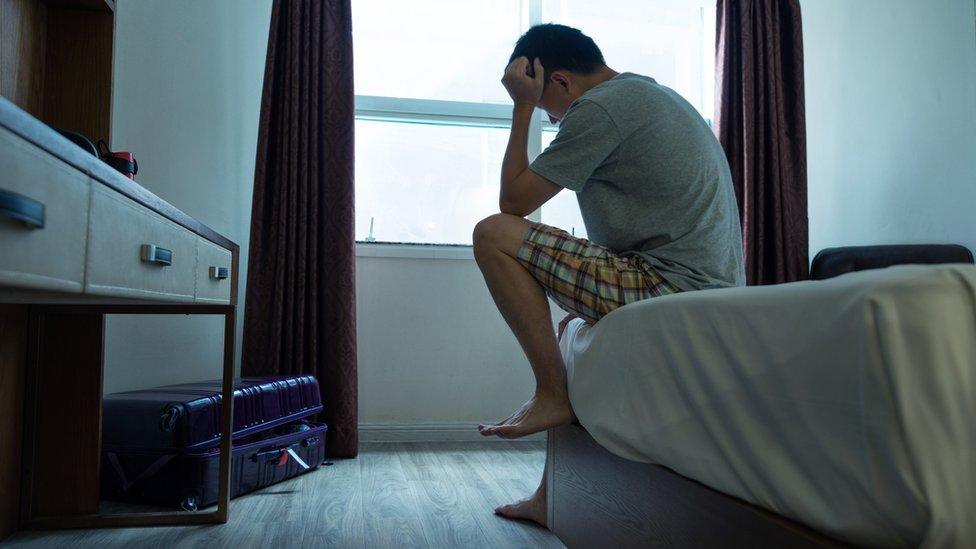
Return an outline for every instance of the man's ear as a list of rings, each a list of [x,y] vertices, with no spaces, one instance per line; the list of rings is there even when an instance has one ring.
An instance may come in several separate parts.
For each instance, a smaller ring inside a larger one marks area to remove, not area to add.
[[[570,81],[569,76],[566,72],[559,70],[550,73],[549,78],[550,83],[560,87],[559,88],[564,92],[569,92]]]

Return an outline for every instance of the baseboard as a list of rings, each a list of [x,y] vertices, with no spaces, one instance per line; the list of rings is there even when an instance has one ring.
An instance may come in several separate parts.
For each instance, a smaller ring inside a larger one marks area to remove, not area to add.
[[[508,440],[495,437],[484,437],[477,432],[477,423],[459,422],[439,423],[421,422],[393,423],[382,422],[378,423],[359,423],[359,441],[364,442],[490,442]],[[545,432],[544,432],[517,439],[523,441],[545,441]]]

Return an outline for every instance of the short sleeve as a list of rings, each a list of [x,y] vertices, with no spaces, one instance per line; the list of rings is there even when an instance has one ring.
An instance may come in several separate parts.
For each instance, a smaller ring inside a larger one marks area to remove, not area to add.
[[[580,191],[588,179],[619,145],[619,133],[610,116],[603,107],[591,101],[585,100],[574,105],[562,121],[557,135],[549,147],[534,160],[529,167],[532,171],[565,188],[575,191]]]

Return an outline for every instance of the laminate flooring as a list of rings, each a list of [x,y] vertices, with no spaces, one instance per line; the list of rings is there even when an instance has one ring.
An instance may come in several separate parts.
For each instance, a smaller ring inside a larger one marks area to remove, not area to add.
[[[301,476],[233,500],[228,524],[203,526],[19,532],[0,545],[14,547],[111,547],[166,548],[335,547],[339,548],[460,547],[564,547],[550,531],[529,523],[508,521],[492,514],[494,506],[523,497],[535,489],[545,461],[544,442],[495,441],[447,443],[363,443],[358,459],[338,461]]]

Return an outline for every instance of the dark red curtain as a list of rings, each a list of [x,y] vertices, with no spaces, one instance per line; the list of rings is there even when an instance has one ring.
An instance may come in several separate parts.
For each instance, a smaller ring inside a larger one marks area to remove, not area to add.
[[[747,280],[749,284],[772,284],[806,279],[808,275],[808,237],[806,143],[802,30],[799,0],[717,0],[716,77],[716,132],[729,160],[742,222]]]
[[[353,158],[354,102],[350,0],[274,0],[272,11],[261,111],[253,199],[244,327],[242,372],[247,375],[312,373],[319,378],[324,406],[323,420],[328,424],[327,453],[330,457],[351,457],[357,455],[357,359],[355,311],[355,264]]]

